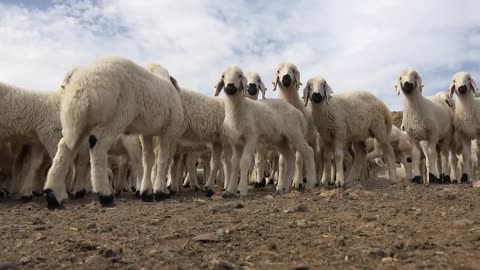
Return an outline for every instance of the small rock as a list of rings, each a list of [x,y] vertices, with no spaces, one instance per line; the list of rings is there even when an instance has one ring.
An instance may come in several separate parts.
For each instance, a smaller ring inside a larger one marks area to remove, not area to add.
[[[214,201],[219,201],[224,200],[224,197],[219,193],[220,194],[215,194],[211,196],[211,199]]]
[[[414,189],[413,188],[412,186],[406,186],[405,189],[405,191],[410,192]]]
[[[46,238],[46,236],[45,235],[41,233],[37,233],[35,237],[35,240],[38,241],[45,240]]]
[[[454,226],[459,227],[467,227],[474,224],[474,221],[469,219],[461,219],[454,221]]]
[[[70,227],[70,230],[75,231],[79,231],[79,228],[74,227]]]
[[[474,184],[472,186],[475,188],[480,188],[480,180],[478,180],[472,183]]]
[[[266,198],[264,199],[271,200],[275,198],[271,195],[267,195],[263,197]]]
[[[380,260],[384,263],[389,263],[393,261],[393,258],[391,257],[385,257]]]
[[[310,269],[309,266],[302,264],[294,266],[291,268],[294,270],[306,270]]]
[[[20,258],[19,262],[23,265],[25,265],[31,262],[32,260],[32,258],[28,256],[23,256],[25,257]]]
[[[214,259],[209,262],[211,269],[216,270],[224,270],[239,269],[237,268],[239,267],[234,264],[225,260],[218,259]]]
[[[385,257],[386,253],[382,249],[376,248],[368,248],[370,249],[363,250],[362,253],[364,255],[373,258],[381,258]]]
[[[91,222],[93,223],[88,223],[86,226],[87,229],[93,229],[97,227],[96,224],[96,223]]]
[[[297,220],[297,226],[300,227],[305,227],[306,225],[306,220],[304,219],[300,219],[302,220]]]
[[[192,239],[193,241],[200,242],[218,242],[219,240],[219,238],[217,234],[215,233],[206,233],[197,236]]]
[[[448,195],[447,193],[446,199],[449,200],[455,200],[456,199],[456,195],[451,193],[449,193]]]
[[[240,209],[244,207],[244,205],[240,203],[229,203],[225,204],[214,204],[209,206],[208,209],[210,211],[215,213],[218,212],[227,212],[231,211],[235,209]]]
[[[44,225],[38,225],[34,227],[33,230],[38,231],[45,230],[46,228],[46,226]]]
[[[364,220],[368,222],[375,221],[378,219],[377,216],[373,215],[367,215],[363,217]]]
[[[194,199],[193,202],[197,204],[203,205],[206,204],[206,200],[200,199]]]

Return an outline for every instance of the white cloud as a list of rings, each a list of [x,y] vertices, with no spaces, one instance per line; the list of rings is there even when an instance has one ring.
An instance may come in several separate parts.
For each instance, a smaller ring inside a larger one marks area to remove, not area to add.
[[[56,89],[71,66],[87,63],[99,56],[115,54],[125,56],[141,64],[156,62],[166,66],[182,85],[211,95],[218,75],[227,64],[237,64],[245,69],[259,72],[268,86],[278,62],[289,60],[299,67],[304,81],[315,75],[323,75],[337,92],[354,89],[365,89],[374,92],[392,109],[401,109],[402,98],[394,95],[393,84],[400,70],[405,67],[415,67],[424,79],[426,95],[445,89],[452,74],[461,69],[466,69],[476,75],[479,66],[473,61],[480,56],[480,20],[475,11],[480,8],[479,1],[415,1],[411,0],[385,1],[275,1],[185,1],[55,1],[47,6],[32,6],[31,0],[22,5],[15,2],[0,3],[0,80],[31,89]]]

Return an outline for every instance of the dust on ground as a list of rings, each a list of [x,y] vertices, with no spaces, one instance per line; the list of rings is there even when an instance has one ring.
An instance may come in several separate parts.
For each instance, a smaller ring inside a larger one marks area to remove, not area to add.
[[[480,269],[480,189],[465,185],[437,185],[426,187],[409,183],[392,185],[382,179],[354,185],[347,190],[325,189],[276,195],[272,186],[260,191],[251,189],[248,197],[241,199],[225,199],[217,195],[210,199],[205,198],[203,193],[187,189],[162,203],[145,203],[135,198],[133,193],[117,198],[115,208],[100,208],[93,194],[81,200],[68,200],[65,210],[49,211],[43,198],[36,198],[33,202],[25,204],[5,199],[0,201],[0,269],[260,269]]]

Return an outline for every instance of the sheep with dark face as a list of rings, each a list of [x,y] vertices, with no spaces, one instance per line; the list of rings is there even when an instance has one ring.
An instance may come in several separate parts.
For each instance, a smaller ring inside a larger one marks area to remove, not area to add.
[[[233,152],[231,163],[230,181],[227,191],[231,193],[237,193],[238,175],[240,170],[240,181],[239,190],[241,196],[247,195],[248,186],[248,171],[252,164],[252,158],[258,143],[270,143],[276,145],[277,149],[284,157],[286,161],[285,175],[278,182],[277,191],[288,191],[290,187],[293,169],[293,153],[290,144],[301,153],[306,163],[307,181],[306,186],[311,189],[314,185],[315,172],[312,148],[305,141],[306,123],[304,118],[300,111],[283,100],[279,99],[268,99],[256,101],[245,98],[243,93],[247,86],[247,80],[242,70],[235,66],[229,66],[223,72],[217,84],[215,95],[219,95],[223,89],[226,95],[225,102],[225,119],[223,124],[225,135],[232,146]]]
[[[378,142],[382,150],[385,154],[389,170],[389,176],[392,181],[397,181],[394,158],[393,149],[389,142],[389,137],[392,127],[392,121],[391,114],[386,105],[372,94],[365,91],[355,91],[339,94],[332,96],[333,92],[331,88],[325,79],[319,76],[309,79],[304,90],[305,102],[305,107],[311,100],[313,121],[324,143],[324,166],[322,180],[322,184],[325,185],[331,181],[331,159],[333,155],[337,170],[336,171],[336,186],[343,187],[345,183],[344,171],[337,168],[344,168],[344,148],[348,143],[352,143],[354,148],[355,154],[354,162],[346,181],[355,180],[359,178],[362,169],[366,163],[365,142],[369,137],[374,137]]]

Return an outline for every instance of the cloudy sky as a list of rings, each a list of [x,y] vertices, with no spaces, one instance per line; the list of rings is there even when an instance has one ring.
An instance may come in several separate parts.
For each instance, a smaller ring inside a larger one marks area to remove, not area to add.
[[[480,43],[480,1],[422,0],[400,0],[274,1],[253,1],[186,0],[170,1],[124,0],[109,1],[0,0],[0,81],[35,90],[56,90],[67,71],[75,65],[88,63],[97,57],[107,55],[120,55],[131,59],[140,64],[159,63],[167,67],[183,86],[212,95],[215,82],[226,64],[237,64],[247,71],[257,71],[268,86],[267,97],[275,97],[270,85],[277,63],[289,60],[297,65],[304,81],[315,75],[321,75],[327,79],[335,92],[359,89],[371,90],[393,110],[402,109],[402,98],[395,95],[393,85],[401,69],[409,66],[418,70],[423,79],[427,95],[447,88],[449,79],[456,71],[465,70],[479,77]]]

